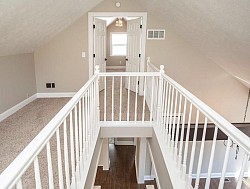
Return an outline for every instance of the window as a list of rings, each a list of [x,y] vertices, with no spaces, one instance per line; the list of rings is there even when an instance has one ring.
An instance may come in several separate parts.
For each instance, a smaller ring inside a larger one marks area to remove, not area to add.
[[[111,47],[110,52],[111,56],[126,56],[127,46],[127,34],[125,33],[111,33],[111,42],[110,49]]]

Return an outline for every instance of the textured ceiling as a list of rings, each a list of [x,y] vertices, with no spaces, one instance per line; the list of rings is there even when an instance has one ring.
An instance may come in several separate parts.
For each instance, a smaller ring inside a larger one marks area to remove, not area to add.
[[[250,0],[204,0],[200,1],[194,0],[177,0],[179,1],[171,0],[138,0],[145,9],[153,14],[157,18],[165,22],[170,29],[173,30],[194,46],[198,48],[201,52],[211,59],[225,70],[241,81],[244,84],[250,88]]]
[[[250,0],[204,0],[200,1],[194,0],[137,0],[145,9],[167,25],[168,28],[175,32],[198,49],[204,54],[240,81],[250,88]],[[102,0],[44,0],[40,1],[36,0],[15,0],[3,1],[0,1],[0,56],[14,54],[33,52],[35,48],[51,38],[68,26],[78,18],[100,2]]]
[[[99,3],[102,0],[32,0],[0,0],[0,56],[33,52],[36,47],[47,41],[71,24],[78,18]]]

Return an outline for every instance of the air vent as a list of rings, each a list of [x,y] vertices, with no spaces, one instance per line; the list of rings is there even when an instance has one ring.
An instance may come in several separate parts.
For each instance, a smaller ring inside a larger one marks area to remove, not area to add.
[[[165,38],[165,30],[161,29],[148,29],[147,32],[147,39],[162,40],[166,39]]]

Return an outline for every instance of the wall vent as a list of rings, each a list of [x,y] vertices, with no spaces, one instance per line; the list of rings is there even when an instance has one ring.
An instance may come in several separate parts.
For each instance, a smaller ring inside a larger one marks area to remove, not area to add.
[[[162,40],[166,39],[165,38],[165,30],[163,29],[148,29],[147,32],[147,39]]]

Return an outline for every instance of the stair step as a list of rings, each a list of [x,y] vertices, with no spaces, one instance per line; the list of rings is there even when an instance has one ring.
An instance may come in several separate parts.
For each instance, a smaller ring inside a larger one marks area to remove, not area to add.
[[[94,186],[93,189],[101,189],[101,186]]]
[[[155,189],[154,185],[146,185],[146,189]]]

